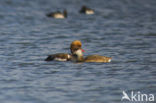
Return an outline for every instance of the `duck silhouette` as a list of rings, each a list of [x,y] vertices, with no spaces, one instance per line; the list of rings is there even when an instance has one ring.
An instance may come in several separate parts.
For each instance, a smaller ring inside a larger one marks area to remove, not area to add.
[[[52,17],[58,19],[62,19],[67,18],[67,12],[66,8],[63,12],[63,13],[59,11],[49,13],[45,16],[49,17]]]
[[[88,6],[83,5],[80,10],[79,12],[84,14],[88,14],[89,15],[94,14],[94,10],[90,8],[86,7]]]

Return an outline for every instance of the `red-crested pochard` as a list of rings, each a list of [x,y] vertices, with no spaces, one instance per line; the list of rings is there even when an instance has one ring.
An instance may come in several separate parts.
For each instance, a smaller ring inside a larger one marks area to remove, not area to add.
[[[52,60],[61,61],[67,61],[71,60],[72,54],[77,50],[81,49],[82,44],[81,43],[79,40],[76,40],[72,42],[70,46],[70,48],[71,54],[63,53],[59,53],[50,55],[44,60],[47,61],[54,61]]]
[[[72,54],[71,60],[75,62],[101,62],[106,63],[111,62],[111,59],[113,58],[104,56],[96,55],[90,55],[86,57],[83,57],[83,54],[84,50],[82,50],[81,48],[77,50]]]

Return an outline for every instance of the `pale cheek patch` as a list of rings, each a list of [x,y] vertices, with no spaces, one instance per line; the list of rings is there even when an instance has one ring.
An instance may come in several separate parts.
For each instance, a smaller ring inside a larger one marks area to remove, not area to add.
[[[111,60],[110,58],[108,62],[111,62]]]
[[[70,57],[72,56],[68,55],[68,59],[72,58]]]
[[[78,56],[83,56],[82,50],[77,50],[76,53]]]

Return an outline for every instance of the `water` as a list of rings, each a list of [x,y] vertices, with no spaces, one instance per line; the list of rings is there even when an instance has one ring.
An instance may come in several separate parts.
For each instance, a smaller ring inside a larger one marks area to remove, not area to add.
[[[130,93],[132,90],[136,92],[139,91],[142,93],[150,94],[151,93],[156,95],[156,37],[156,0],[35,0],[1,0],[0,3],[0,61],[0,99],[1,103],[121,103],[122,90]],[[44,59],[50,54],[62,52],[69,53],[69,46],[72,41],[77,39],[82,41],[83,45],[83,49],[87,52],[83,55],[98,54],[114,58],[111,63],[83,63],[79,64],[70,62],[45,62]],[[45,17],[45,14],[52,11],[66,9],[68,10],[68,18],[63,20],[59,20]],[[77,12],[83,4],[95,9],[95,15],[82,15]]]

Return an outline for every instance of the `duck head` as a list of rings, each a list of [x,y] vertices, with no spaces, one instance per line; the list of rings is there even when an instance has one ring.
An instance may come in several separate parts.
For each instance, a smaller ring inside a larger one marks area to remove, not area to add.
[[[82,45],[81,41],[77,40],[76,40],[72,42],[70,46],[70,49],[72,54],[76,51],[80,49],[81,49]]]

